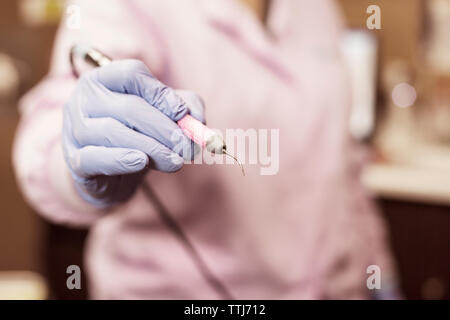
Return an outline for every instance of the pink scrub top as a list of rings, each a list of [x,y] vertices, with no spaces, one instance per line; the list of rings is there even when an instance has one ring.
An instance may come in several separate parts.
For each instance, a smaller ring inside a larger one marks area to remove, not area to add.
[[[106,210],[99,210],[83,202],[74,189],[63,159],[61,145],[62,109],[77,82],[71,75],[68,57],[69,48],[75,43],[92,44],[115,59],[138,58],[144,61],[159,79],[174,88],[195,91],[205,100],[207,124],[224,132],[226,128],[254,129],[279,130],[279,167],[274,175],[261,175],[261,164],[247,164],[245,178],[235,165],[187,165],[174,175],[151,171],[146,178],[199,253],[207,267],[234,299],[258,299],[367,298],[371,292],[367,288],[367,268],[371,265],[380,266],[382,274],[382,288],[388,287],[394,273],[383,224],[358,179],[363,157],[347,134],[350,102],[349,86],[338,48],[343,25],[336,4],[330,0],[273,0],[266,29],[239,0],[80,0],[74,2],[58,32],[50,73],[20,102],[22,116],[14,147],[14,162],[19,183],[27,199],[40,214],[54,222],[74,226],[90,226],[83,271],[87,273],[91,298],[99,299],[115,298],[135,299],[214,299],[224,297],[207,280],[183,245],[161,219],[141,189],[127,202]],[[78,8],[80,21],[75,21]]]

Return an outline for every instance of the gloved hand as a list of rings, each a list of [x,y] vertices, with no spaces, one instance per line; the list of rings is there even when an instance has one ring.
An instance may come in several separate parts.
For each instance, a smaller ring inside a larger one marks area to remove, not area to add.
[[[193,157],[195,144],[183,134],[175,122],[188,113],[204,123],[203,104],[198,96],[188,91],[175,91],[155,79],[143,62],[135,60],[120,60],[103,67],[92,70],[79,79],[74,94],[64,108],[63,131],[62,138],[64,157],[74,180],[76,188],[83,199],[99,208],[127,200],[134,192],[141,181],[148,168],[166,172],[175,172],[183,166],[184,160]]]

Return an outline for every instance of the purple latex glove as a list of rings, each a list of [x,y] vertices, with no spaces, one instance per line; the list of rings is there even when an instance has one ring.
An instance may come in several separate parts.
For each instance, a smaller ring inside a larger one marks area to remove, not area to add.
[[[106,207],[126,200],[133,194],[148,168],[166,172],[175,172],[183,167],[184,159],[191,158],[196,149],[194,143],[183,135],[176,122],[188,113],[204,123],[203,104],[200,98],[190,91],[176,91],[166,86],[154,77],[144,63],[137,60],[120,60],[87,73],[80,79],[73,95],[64,108],[63,133],[63,150],[66,161],[78,191],[83,199],[98,207]]]

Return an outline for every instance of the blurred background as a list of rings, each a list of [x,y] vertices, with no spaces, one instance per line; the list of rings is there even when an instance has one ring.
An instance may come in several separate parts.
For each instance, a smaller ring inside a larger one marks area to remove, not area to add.
[[[389,228],[392,246],[398,265],[404,296],[409,299],[450,299],[450,0],[338,0],[350,29],[342,40],[342,49],[353,83],[353,110],[349,129],[354,138],[363,141],[372,152],[371,164],[364,169],[362,181],[373,194]],[[1,0],[0,6],[0,121],[0,297],[78,299],[86,298],[85,284],[81,290],[68,290],[66,286],[66,266],[73,264],[82,265],[82,249],[87,230],[75,230],[53,225],[40,219],[23,200],[15,180],[11,162],[11,147],[19,117],[17,107],[18,99],[44,76],[48,69],[52,45],[58,23],[65,10],[63,0]],[[366,23],[371,13],[366,12],[367,8],[375,4],[381,8],[381,30],[368,30]]]

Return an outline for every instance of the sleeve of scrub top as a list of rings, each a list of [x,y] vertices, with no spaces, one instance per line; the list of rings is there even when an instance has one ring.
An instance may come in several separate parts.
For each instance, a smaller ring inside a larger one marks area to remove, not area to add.
[[[72,76],[68,57],[71,46],[75,43],[84,43],[91,44],[115,58],[140,58],[151,68],[157,77],[161,67],[160,62],[161,54],[158,41],[161,41],[155,30],[151,30],[151,18],[144,21],[149,29],[140,28],[143,24],[138,23],[132,1],[106,0],[93,1],[85,0],[77,0],[69,3],[56,38],[49,74],[35,87],[22,98],[19,105],[21,116],[13,147],[13,162],[17,180],[23,194],[30,205],[42,215],[53,222],[76,226],[88,226],[106,213],[87,204],[80,197],[76,191],[63,158],[61,143],[62,117],[62,109],[75,87],[76,79]],[[77,13],[80,19],[77,25]]]

